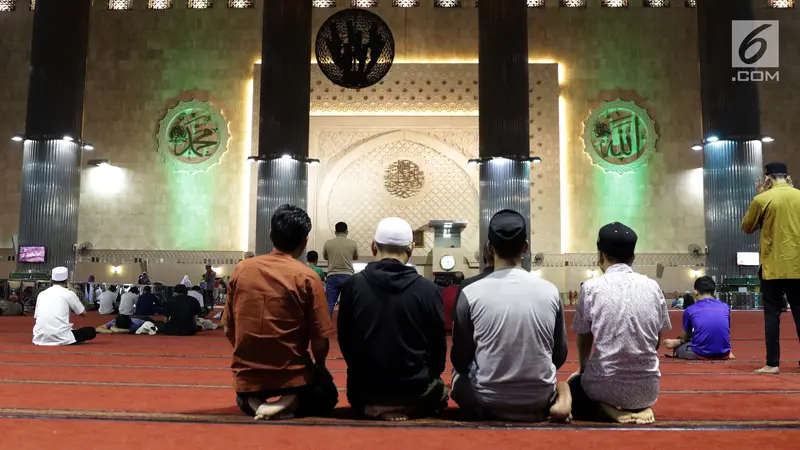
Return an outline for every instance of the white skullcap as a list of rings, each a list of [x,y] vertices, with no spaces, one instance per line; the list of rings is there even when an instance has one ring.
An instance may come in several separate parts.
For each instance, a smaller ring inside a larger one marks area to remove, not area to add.
[[[52,270],[52,274],[51,279],[56,282],[62,282],[68,280],[69,276],[69,270],[65,267],[57,267]]]
[[[375,235],[375,242],[379,244],[396,246],[401,247],[407,247],[413,243],[413,234],[411,226],[403,219],[395,217],[390,217],[382,220],[378,226]]]

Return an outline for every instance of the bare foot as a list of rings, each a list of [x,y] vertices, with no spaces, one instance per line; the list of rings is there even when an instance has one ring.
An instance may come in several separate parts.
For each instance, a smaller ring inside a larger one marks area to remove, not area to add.
[[[650,424],[655,422],[654,414],[651,408],[647,408],[646,410],[636,413],[619,409],[607,404],[601,404],[603,410],[614,422],[626,424]]]
[[[682,342],[678,339],[665,339],[663,342],[664,346],[668,349],[674,349],[680,346]]]
[[[570,389],[568,384],[564,382],[560,382],[556,384],[557,396],[555,403],[550,407],[550,420],[553,422],[569,423],[572,418],[571,412],[572,400]]]
[[[254,408],[256,412],[254,416],[255,420],[286,419],[294,417],[293,411],[297,408],[297,395],[286,395],[273,402],[266,402],[260,403],[257,408]],[[253,398],[250,399],[251,409],[253,404]]]
[[[753,372],[756,374],[778,374],[781,372],[780,371],[779,367],[775,367],[767,365]]]
[[[730,360],[732,360],[736,359],[736,358],[732,352],[730,352],[728,358]]]
[[[410,418],[403,412],[404,408],[401,406],[386,406],[370,405],[365,407],[364,412],[366,416],[377,419],[387,421],[406,421]]]

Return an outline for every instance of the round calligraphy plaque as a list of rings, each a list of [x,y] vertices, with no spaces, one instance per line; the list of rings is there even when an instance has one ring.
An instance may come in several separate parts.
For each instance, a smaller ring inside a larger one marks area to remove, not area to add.
[[[388,193],[393,196],[402,199],[408,199],[418,194],[422,189],[425,183],[425,176],[423,170],[414,162],[406,159],[402,159],[392,163],[385,169],[384,180],[384,186]]]
[[[392,33],[387,24],[378,16],[372,12],[360,9],[347,9],[334,14],[327,19],[318,31],[315,46],[315,53],[319,68],[330,81],[339,86],[352,89],[360,89],[374,85],[384,78],[391,68],[395,52],[395,45]]]
[[[584,123],[584,133],[583,138],[586,151],[592,157],[593,162],[609,172],[623,173],[636,170],[649,162],[655,150],[658,136],[655,130],[655,122],[650,118],[645,110],[634,103],[618,99],[613,101],[603,103],[592,111],[589,117]]]
[[[156,136],[158,151],[164,162],[182,171],[193,172],[203,171],[218,162],[222,155],[226,151],[230,134],[228,128],[228,124],[221,111],[209,102],[202,102],[196,99],[189,102],[182,102],[168,111],[160,122],[158,132]]]

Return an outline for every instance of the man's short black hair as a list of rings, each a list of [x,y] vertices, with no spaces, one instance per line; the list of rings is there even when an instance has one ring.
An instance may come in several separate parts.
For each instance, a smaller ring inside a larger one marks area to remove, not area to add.
[[[305,210],[296,206],[286,204],[278,207],[271,219],[271,238],[274,248],[280,251],[287,253],[295,251],[307,239],[312,227],[311,220]]]
[[[113,293],[114,291],[115,293],[117,289],[116,285],[112,285],[108,287],[108,290]]]
[[[306,258],[307,262],[312,263],[317,263],[319,259],[319,255],[317,251],[308,251]]]
[[[196,291],[200,292],[201,290],[200,286],[198,285],[196,285],[192,287],[193,292],[194,291]]]
[[[174,288],[173,290],[174,294],[179,295],[187,294],[188,291],[186,286],[182,284],[177,284]]]
[[[335,232],[338,233],[345,233],[348,231],[348,227],[346,223],[344,222],[339,222],[335,224]]]
[[[408,250],[409,246],[401,246],[395,245],[381,244],[376,242],[375,245],[379,252],[383,254],[398,255],[406,254]]]
[[[143,292],[146,293],[151,293],[152,291],[152,287],[148,285],[143,287]]]
[[[115,321],[114,327],[121,329],[130,329],[132,324],[131,317],[126,315],[118,315]]]
[[[135,294],[139,294],[139,288],[136,286],[132,286],[129,291],[130,292]]]
[[[455,284],[457,284],[457,285],[464,281],[465,277],[463,273],[459,271],[460,272],[455,272],[454,276]]]
[[[716,284],[714,280],[709,276],[704,276],[697,279],[694,284],[694,289],[700,294],[714,295],[716,291]]]

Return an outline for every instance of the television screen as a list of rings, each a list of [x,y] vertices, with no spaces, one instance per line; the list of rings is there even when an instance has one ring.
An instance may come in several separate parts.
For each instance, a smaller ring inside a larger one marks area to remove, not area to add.
[[[19,248],[19,254],[18,261],[24,263],[45,263],[45,247],[39,246],[23,246]]]
[[[760,262],[759,253],[757,252],[737,252],[737,264],[740,266],[759,266]]]

